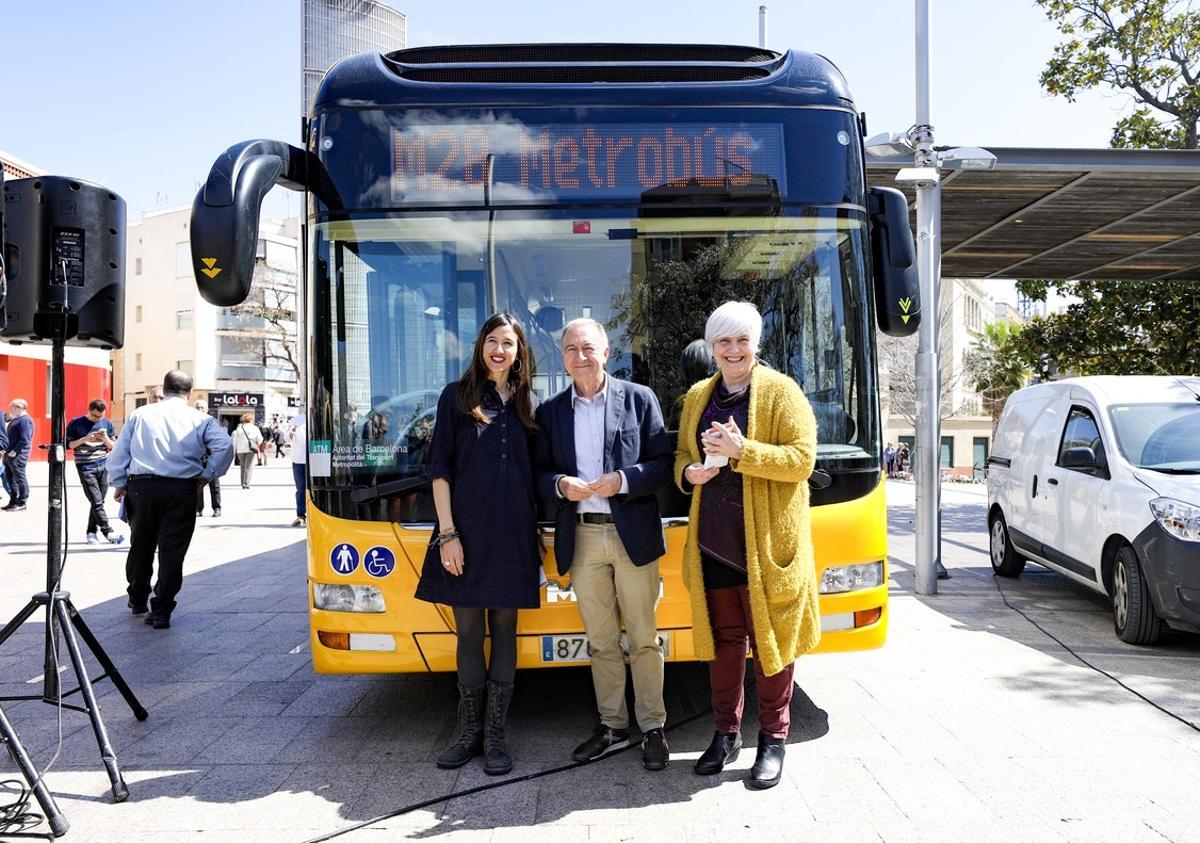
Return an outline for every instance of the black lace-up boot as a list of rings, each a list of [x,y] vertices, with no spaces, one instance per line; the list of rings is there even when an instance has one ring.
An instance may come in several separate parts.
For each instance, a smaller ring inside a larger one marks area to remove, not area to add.
[[[484,772],[489,775],[504,775],[512,769],[513,763],[507,749],[504,729],[514,684],[489,681],[487,685],[487,714],[485,728],[485,751]]]
[[[451,769],[461,767],[471,759],[482,752],[484,731],[484,706],[486,686],[482,685],[471,689],[459,683],[458,688],[460,694],[459,709],[459,735],[455,742],[438,756],[436,761],[438,768]]]

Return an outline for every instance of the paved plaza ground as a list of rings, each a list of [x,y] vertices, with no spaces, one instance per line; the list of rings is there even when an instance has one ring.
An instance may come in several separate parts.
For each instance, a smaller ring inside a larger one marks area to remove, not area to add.
[[[672,764],[664,773],[645,772],[636,749],[587,766],[524,779],[568,764],[570,750],[593,726],[590,678],[583,668],[520,673],[511,716],[512,784],[469,794],[491,781],[476,762],[458,771],[436,770],[432,758],[452,735],[457,699],[452,675],[316,677],[308,649],[303,531],[292,528],[291,467],[282,460],[256,472],[254,489],[226,488],[223,519],[200,519],[172,629],[155,632],[124,607],[124,548],[83,543],[84,499],[70,468],[70,550],[64,584],[151,714],[139,724],[108,681],[97,685],[110,735],[130,788],[130,801],[115,805],[85,715],[65,712],[62,750],[46,779],[71,825],[67,841],[304,841],[342,831],[411,805],[423,806],[336,838],[372,841],[419,839],[554,841],[680,840],[957,841],[961,840],[1200,841],[1200,636],[1169,634],[1154,648],[1131,647],[1114,638],[1105,600],[1033,564],[1019,581],[995,582],[988,563],[984,487],[947,485],[943,496],[944,561],[953,575],[933,598],[913,595],[913,486],[890,482],[891,622],[887,647],[875,652],[805,657],[800,662],[784,781],[770,792],[745,787],[752,749],[720,777],[696,777],[690,766],[711,738],[706,669],[693,664],[667,668]],[[0,513],[0,623],[44,585],[45,466],[33,467],[34,499],[25,513]],[[41,624],[31,622],[0,650],[0,696],[36,692],[41,669]],[[53,707],[30,702],[4,704],[39,766],[51,759],[59,736]],[[743,734],[752,748],[757,728],[750,717]],[[0,759],[0,779],[13,776],[7,755]],[[0,804],[15,792],[0,788]]]

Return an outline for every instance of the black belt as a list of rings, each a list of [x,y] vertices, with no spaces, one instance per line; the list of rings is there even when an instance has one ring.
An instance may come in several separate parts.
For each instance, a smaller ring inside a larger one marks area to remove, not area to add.
[[[615,524],[614,518],[611,514],[603,513],[586,512],[584,513],[577,513],[576,518],[577,523],[588,524]]]
[[[144,474],[134,474],[128,475],[129,482],[136,481],[174,482],[194,482],[195,478],[185,478],[164,476],[142,473]]]

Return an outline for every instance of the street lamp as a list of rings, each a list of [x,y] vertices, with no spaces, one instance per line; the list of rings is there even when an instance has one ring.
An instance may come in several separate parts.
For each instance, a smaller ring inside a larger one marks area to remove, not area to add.
[[[922,0],[918,0],[918,124],[905,133],[882,133],[866,140],[866,151],[880,159],[912,160],[915,166],[902,168],[895,177],[898,182],[912,185],[916,192],[918,272],[920,296],[928,315],[920,322],[916,360],[916,452],[914,462],[916,498],[916,593],[926,595],[937,594],[937,579],[948,575],[940,561],[940,371],[938,359],[940,348],[940,257],[941,251],[940,170],[991,170],[996,164],[996,155],[979,147],[934,147],[932,126],[928,124],[927,8],[923,29],[921,17]],[[927,50],[922,62],[922,44]]]

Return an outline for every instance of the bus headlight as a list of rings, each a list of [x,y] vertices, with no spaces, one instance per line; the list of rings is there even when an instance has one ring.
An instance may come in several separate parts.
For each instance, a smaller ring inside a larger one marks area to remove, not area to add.
[[[829,567],[825,569],[819,587],[819,592],[823,594],[840,593],[877,587],[883,584],[883,562],[878,562]]]
[[[313,608],[329,611],[365,613],[382,613],[386,611],[382,593],[378,587],[371,585],[354,585],[313,583]]]
[[[1200,507],[1168,498],[1156,498],[1150,502],[1151,511],[1159,523],[1168,533],[1177,538],[1189,541],[1200,541]]]

